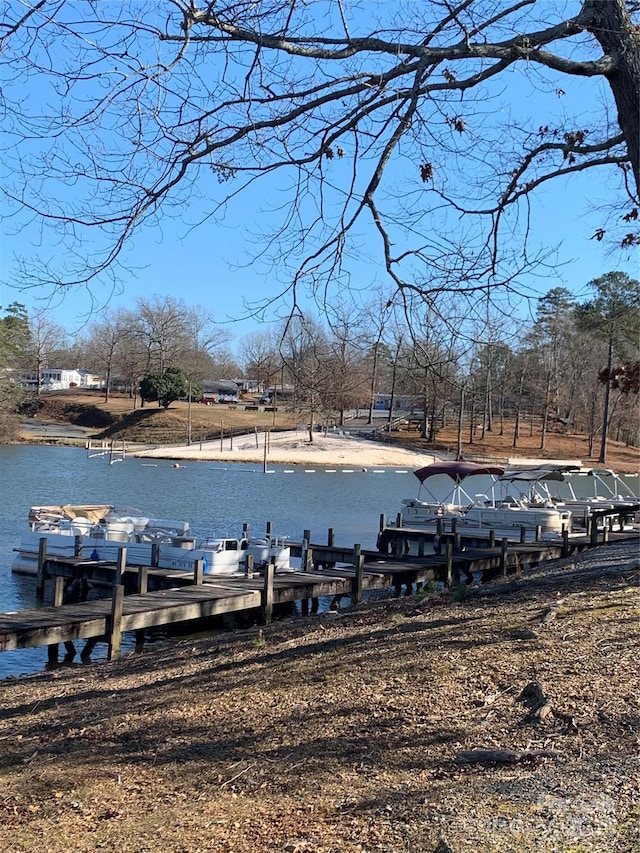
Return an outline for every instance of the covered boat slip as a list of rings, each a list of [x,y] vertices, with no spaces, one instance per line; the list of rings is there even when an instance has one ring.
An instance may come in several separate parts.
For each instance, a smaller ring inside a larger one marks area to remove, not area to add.
[[[524,527],[527,539],[543,536],[562,536],[564,532],[579,528],[587,529],[592,522],[602,525],[604,516],[609,511],[631,525],[640,509],[640,500],[622,480],[611,471],[581,469],[574,465],[541,465],[525,468],[505,468],[468,462],[442,461],[417,469],[414,473],[421,485],[416,499],[405,499],[397,516],[396,526],[424,528],[441,532],[445,529],[476,531],[494,530],[499,537],[519,538]],[[589,483],[594,496],[577,498],[575,479],[579,476]],[[562,485],[566,490],[563,495],[559,489]]]

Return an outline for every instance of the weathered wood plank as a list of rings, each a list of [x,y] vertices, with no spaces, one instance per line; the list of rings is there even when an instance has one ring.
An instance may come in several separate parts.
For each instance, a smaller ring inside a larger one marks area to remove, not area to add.
[[[119,631],[133,630],[263,607],[265,616],[275,604],[301,600],[303,612],[306,604],[322,597],[347,595],[359,601],[364,590],[390,588],[433,580],[443,581],[466,573],[518,571],[523,563],[535,563],[560,557],[563,548],[578,551],[591,546],[591,538],[587,536],[563,542],[508,543],[492,548],[467,548],[453,554],[453,541],[448,543],[449,561],[442,555],[412,557],[404,554],[402,549],[397,557],[386,557],[377,552],[308,545],[306,571],[276,573],[271,581],[259,575],[226,577],[202,575],[202,583],[193,584],[201,578],[198,566],[194,571],[166,570],[149,567],[126,567],[122,556],[118,565],[75,558],[61,560],[43,557],[44,574],[62,578],[83,576],[89,581],[112,585],[121,578],[128,589],[141,591],[123,597]],[[115,649],[117,642],[111,598],[57,607],[45,607],[10,613],[0,613],[0,651],[102,636],[109,632]],[[638,533],[607,533],[608,541],[639,539]],[[424,543],[425,532],[402,528],[401,535]],[[60,581],[56,581],[57,601],[60,597]],[[334,565],[341,562],[347,563],[342,567]],[[328,568],[319,570],[318,563]],[[148,585],[150,592],[141,592]]]

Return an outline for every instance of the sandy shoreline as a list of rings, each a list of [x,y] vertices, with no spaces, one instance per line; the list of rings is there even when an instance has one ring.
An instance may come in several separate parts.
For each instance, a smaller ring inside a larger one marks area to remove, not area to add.
[[[265,433],[245,435],[231,439],[217,440],[189,445],[175,445],[128,452],[128,455],[149,458],[160,458],[190,461],[225,461],[259,463],[302,465],[315,465],[365,468],[379,466],[395,466],[415,468],[432,463],[436,457],[432,454],[392,447],[384,443],[345,434],[315,434],[311,443],[307,431],[294,430],[268,435],[265,455]]]

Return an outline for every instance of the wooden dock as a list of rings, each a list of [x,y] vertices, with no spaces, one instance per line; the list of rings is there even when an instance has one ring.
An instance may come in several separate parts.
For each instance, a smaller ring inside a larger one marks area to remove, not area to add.
[[[367,591],[381,589],[410,592],[426,582],[439,582],[449,587],[461,582],[519,573],[523,565],[566,557],[605,541],[640,540],[639,531],[601,531],[600,536],[566,537],[563,541],[511,542],[505,539],[475,547],[457,534],[445,535],[437,546],[440,553],[434,553],[433,536],[424,531],[390,527],[385,538],[385,548],[391,543],[393,554],[336,546],[332,529],[328,534],[328,545],[310,545],[310,533],[306,530],[302,544],[292,545],[292,553],[301,558],[301,571],[277,572],[272,564],[261,573],[248,572],[245,576],[204,575],[202,560],[195,561],[193,572],[126,565],[126,548],[121,548],[118,563],[78,558],[47,558],[44,548],[38,577],[43,591],[45,579],[53,582],[53,605],[10,613],[0,613],[0,651],[47,645],[56,655],[59,643],[100,638],[108,643],[108,658],[118,656],[123,633],[220,615],[258,611],[266,624],[271,620],[274,606],[300,601],[303,614],[315,609],[320,598],[347,596],[357,604]],[[62,604],[65,580],[80,578],[111,589],[111,597],[74,604]],[[418,556],[406,554],[407,543],[417,544]]]

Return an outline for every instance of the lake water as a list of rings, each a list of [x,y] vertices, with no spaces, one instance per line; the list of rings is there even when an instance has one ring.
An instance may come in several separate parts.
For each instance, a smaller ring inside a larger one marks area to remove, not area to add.
[[[264,531],[267,520],[273,523],[273,533],[300,542],[304,529],[310,529],[312,542],[326,542],[328,528],[335,529],[336,545],[375,547],[381,512],[394,521],[403,498],[416,496],[419,484],[411,468],[308,468],[273,465],[273,473],[263,474],[262,465],[212,462],[181,463],[178,469],[171,460],[128,459],[110,465],[104,457],[88,458],[83,448],[28,445],[0,447],[0,611],[13,611],[35,606],[35,579],[11,575],[13,551],[26,527],[29,507],[38,504],[87,503],[108,503],[139,509],[144,515],[187,520],[195,530],[212,535],[239,536],[245,521],[257,535]],[[0,678],[43,670],[47,659],[46,647],[0,653]],[[104,658],[105,644],[98,644],[93,660]],[[638,495],[638,476],[625,478]],[[450,488],[450,484],[436,496],[443,500]],[[486,491],[486,482],[476,490]]]
[[[374,548],[381,512],[394,518],[403,497],[415,496],[418,484],[409,468],[388,468],[350,469],[296,468],[272,465],[273,473],[264,474],[260,465],[211,462],[186,463],[175,469],[171,460],[128,459],[109,465],[105,458],[87,458],[84,448],[27,445],[0,447],[0,610],[10,611],[34,607],[35,580],[13,575],[10,570],[13,552],[26,526],[30,506],[38,504],[81,503],[109,503],[140,509],[145,515],[188,520],[194,529],[214,535],[239,535],[246,521],[254,533],[263,533],[267,521],[273,522],[273,533],[300,541],[304,529],[311,529],[312,541],[325,542],[328,528],[335,528],[336,544],[351,547],[357,542],[365,548]],[[47,659],[46,647],[0,653],[0,678],[43,670]],[[92,659],[99,660],[105,647],[100,643]]]

